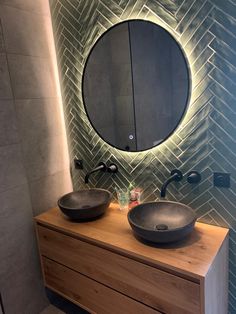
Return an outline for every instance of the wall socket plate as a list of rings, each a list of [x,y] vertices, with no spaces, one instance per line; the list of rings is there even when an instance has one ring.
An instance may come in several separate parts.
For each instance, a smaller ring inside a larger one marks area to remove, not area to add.
[[[228,173],[215,172],[217,173],[213,173],[213,183],[215,187],[231,188],[230,187],[230,174]]]

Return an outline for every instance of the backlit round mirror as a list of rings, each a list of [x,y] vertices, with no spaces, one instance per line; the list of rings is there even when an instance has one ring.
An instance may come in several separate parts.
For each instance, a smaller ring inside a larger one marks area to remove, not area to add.
[[[163,28],[151,22],[140,20],[129,20],[113,26],[100,37],[92,49],[87,59],[84,70],[82,87],[84,104],[89,120],[96,131],[104,141],[119,149],[127,151],[142,151],[154,147],[168,138],[178,126],[186,111],[190,95],[190,74],[187,60],[181,48],[173,36]]]

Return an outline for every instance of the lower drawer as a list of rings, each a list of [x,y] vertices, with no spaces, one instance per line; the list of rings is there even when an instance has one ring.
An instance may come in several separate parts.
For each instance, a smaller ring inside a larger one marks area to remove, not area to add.
[[[144,264],[127,257],[121,255],[63,234],[59,232],[41,226],[37,226],[39,239],[40,251],[42,255],[77,272],[98,282],[135,300],[161,312],[171,314],[200,314],[200,285],[196,283]]]
[[[93,313],[102,314],[156,314],[161,313],[116,291],[101,284],[64,266],[53,261],[45,257],[42,257],[42,261],[46,286],[57,292],[73,302]]]

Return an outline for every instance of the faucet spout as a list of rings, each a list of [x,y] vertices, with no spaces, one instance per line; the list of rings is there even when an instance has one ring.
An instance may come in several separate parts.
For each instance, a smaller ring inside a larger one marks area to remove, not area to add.
[[[106,165],[104,164],[106,163],[100,162],[97,167],[96,167],[86,174],[84,182],[86,183],[84,184],[88,184],[89,182],[89,178],[91,174],[98,171],[103,171],[104,173],[107,169]]]
[[[183,176],[181,171],[177,169],[176,169],[172,171],[171,172],[171,177],[165,181],[161,188],[161,198],[165,198],[166,194],[167,186],[172,182],[178,182],[182,180]]]

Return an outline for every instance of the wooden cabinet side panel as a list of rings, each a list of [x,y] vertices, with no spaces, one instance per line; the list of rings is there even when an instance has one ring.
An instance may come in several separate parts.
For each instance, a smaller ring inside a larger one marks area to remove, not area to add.
[[[161,313],[147,306],[113,290],[91,279],[55,262],[43,257],[43,262],[45,274],[46,285],[50,288],[66,297],[75,303],[84,307],[93,313],[102,314],[122,314],[126,313],[133,314],[161,314]]]
[[[212,264],[210,269],[202,283],[201,287],[202,311],[203,314],[228,314],[228,241],[228,237],[227,237],[221,247]]]
[[[200,285],[141,263],[120,255],[79,240],[44,227],[38,226],[40,242],[41,253],[45,256],[74,270],[139,301],[155,309],[165,313],[182,314],[195,314],[200,313]]]
[[[37,222],[35,222],[35,228],[36,236],[38,247],[38,252],[40,261],[41,269],[41,273],[43,278],[44,286],[46,283],[45,278],[43,265],[42,254],[40,247],[40,242],[39,229],[38,229],[39,227]]]

